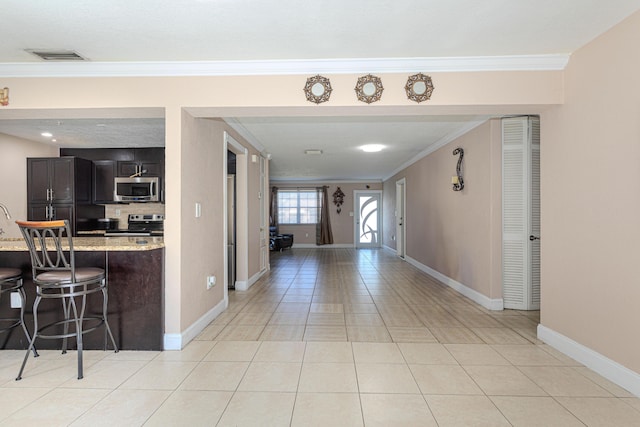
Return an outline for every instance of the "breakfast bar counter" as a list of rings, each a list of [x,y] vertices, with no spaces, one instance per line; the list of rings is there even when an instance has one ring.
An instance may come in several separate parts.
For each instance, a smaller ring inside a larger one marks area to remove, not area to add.
[[[94,236],[90,237],[73,237],[74,251],[142,251],[163,248],[164,244],[162,237],[113,237]],[[27,247],[23,238],[2,238],[0,241],[0,252],[9,251],[27,251]]]
[[[108,317],[110,326],[117,344],[122,350],[162,350],[164,329],[164,243],[162,237],[74,237],[73,242],[77,267],[99,267],[105,269],[109,288]],[[0,238],[0,267],[21,268],[27,299],[25,319],[29,331],[33,330],[32,306],[35,296],[35,287],[32,281],[31,263],[27,247],[23,239],[17,238]],[[0,335],[0,348],[9,349],[27,349],[26,337],[20,328],[15,328],[9,332]],[[40,321],[46,323],[57,321],[63,308],[53,301],[42,301],[39,310]],[[102,349],[103,341],[102,329],[84,336],[84,349]],[[0,318],[18,317],[19,309],[10,307],[10,297],[0,299]],[[36,347],[44,349],[54,349],[60,346],[60,340],[37,340]],[[94,298],[89,305],[89,311],[101,311],[101,298]]]

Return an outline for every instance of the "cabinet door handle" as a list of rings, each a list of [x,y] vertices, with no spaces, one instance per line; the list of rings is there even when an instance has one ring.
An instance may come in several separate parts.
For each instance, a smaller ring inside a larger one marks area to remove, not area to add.
[[[56,213],[55,209],[52,205],[50,209],[51,214],[51,218],[49,219],[53,220],[55,219]]]
[[[46,189],[46,201],[49,201],[50,199],[50,189]]]

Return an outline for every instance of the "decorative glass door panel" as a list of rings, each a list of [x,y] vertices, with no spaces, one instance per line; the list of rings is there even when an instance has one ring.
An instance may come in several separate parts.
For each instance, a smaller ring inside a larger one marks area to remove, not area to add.
[[[355,192],[356,205],[355,224],[355,243],[356,248],[369,248],[380,247],[380,229],[381,219],[380,202],[381,196],[380,192]]]

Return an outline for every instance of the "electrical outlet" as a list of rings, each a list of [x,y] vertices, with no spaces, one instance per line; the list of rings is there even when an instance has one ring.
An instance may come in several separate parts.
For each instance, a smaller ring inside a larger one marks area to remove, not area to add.
[[[19,293],[17,292],[13,292],[11,293],[10,304],[11,308],[21,308],[22,306],[22,299]]]
[[[207,289],[210,289],[215,286],[216,282],[216,276],[207,276],[206,281],[206,285]]]
[[[115,215],[116,217],[120,217],[121,215],[121,209],[115,209]]]

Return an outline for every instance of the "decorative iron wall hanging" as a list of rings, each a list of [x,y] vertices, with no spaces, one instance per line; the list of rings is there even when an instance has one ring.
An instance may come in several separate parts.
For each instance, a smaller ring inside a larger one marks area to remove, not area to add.
[[[328,101],[332,92],[332,88],[329,79],[320,75],[316,75],[307,79],[304,89],[305,94],[308,101],[318,104]]]
[[[433,83],[431,77],[420,73],[408,77],[405,88],[408,99],[419,103],[430,99],[431,96],[434,89]]]
[[[358,100],[369,104],[376,101],[380,100],[384,88],[381,81],[379,77],[369,74],[365,76],[359,77],[356,85],[355,90]]]
[[[453,150],[453,155],[459,155],[456,168],[456,176],[452,177],[453,191],[461,191],[464,187],[464,183],[463,178],[461,172],[461,165],[464,154],[464,150],[459,147]]]
[[[341,187],[337,187],[336,191],[333,194],[333,203],[336,205],[337,209],[337,213],[340,214],[341,212],[341,206],[343,203],[345,195],[340,188]]]

